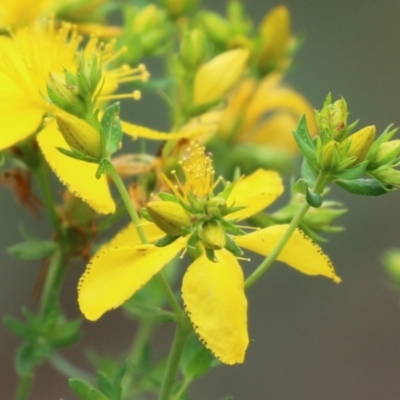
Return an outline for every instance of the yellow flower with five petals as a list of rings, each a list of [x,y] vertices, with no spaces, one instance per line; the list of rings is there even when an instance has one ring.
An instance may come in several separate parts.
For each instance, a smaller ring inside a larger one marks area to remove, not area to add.
[[[216,186],[211,158],[204,153],[204,147],[192,143],[187,158],[181,162],[186,181],[171,187],[179,203],[172,202],[189,215],[189,226],[182,213],[176,217],[172,214],[166,214],[164,224],[157,224],[165,228],[170,223],[182,221],[182,233],[176,234],[175,225],[171,225],[174,229],[161,229],[154,223],[143,221],[141,226],[150,244],[142,244],[134,226],[130,225],[96,253],[79,281],[78,298],[80,309],[87,319],[95,321],[107,311],[120,306],[142,287],[167,264],[186,248],[193,247],[193,238],[198,233],[200,225],[204,231],[212,220],[212,228],[206,238],[216,238],[214,250],[215,259],[211,260],[207,251],[210,243],[204,242],[204,235],[198,234],[197,249],[204,250],[191,264],[184,275],[182,285],[182,295],[185,308],[195,330],[205,345],[225,364],[243,363],[249,340],[247,325],[247,304],[244,275],[237,258],[231,250],[237,245],[267,257],[285,233],[288,225],[278,225],[258,230],[248,234],[240,234],[240,228],[234,229],[235,234],[226,229],[226,247],[214,230],[217,223],[225,228],[262,210],[274,201],[284,190],[278,173],[261,169],[248,176],[238,180],[229,188],[225,204],[221,194],[214,196],[213,192]],[[297,229],[276,259],[308,275],[322,275],[339,282],[329,258],[301,231]],[[159,239],[165,236],[166,231],[175,235],[172,241],[163,247],[159,246]],[[223,218],[215,218],[219,213],[218,208]],[[198,211],[190,212],[191,206]]]
[[[16,145],[36,132],[39,146],[49,164],[61,181],[75,194],[100,213],[112,213],[115,209],[115,204],[110,194],[105,176],[95,180],[96,165],[73,159],[60,153],[57,148],[69,148],[53,119],[44,124],[46,117],[53,116],[58,110],[46,96],[46,84],[51,73],[61,77],[66,69],[75,74],[77,66],[77,58],[80,51],[90,60],[96,54],[103,65],[103,79],[96,94],[99,101],[107,100],[106,96],[116,90],[121,82],[146,79],[148,74],[143,65],[134,70],[126,66],[115,68],[108,68],[118,55],[113,50],[113,44],[101,44],[96,37],[92,36],[81,50],[82,37],[77,34],[76,30],[71,24],[63,23],[60,28],[55,28],[55,20],[51,19],[44,25],[38,25],[13,30],[10,37],[0,36],[0,105],[2,112],[0,123],[0,150]],[[132,130],[136,127],[129,125]]]

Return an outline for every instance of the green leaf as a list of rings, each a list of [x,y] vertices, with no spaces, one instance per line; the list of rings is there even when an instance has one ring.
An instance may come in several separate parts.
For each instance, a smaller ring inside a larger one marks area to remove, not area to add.
[[[9,316],[5,316],[3,319],[4,324],[14,333],[19,336],[24,338],[27,340],[33,339],[35,336],[34,332],[32,331],[28,325],[13,317]]]
[[[229,232],[236,235],[244,235],[246,232],[239,228],[233,223],[227,220],[221,219],[219,221],[224,229]]]
[[[179,203],[179,201],[173,194],[164,192],[160,192],[162,193],[158,193],[158,195],[157,195],[160,199],[164,201],[168,201],[172,202]]]
[[[30,374],[36,365],[40,364],[52,353],[52,348],[45,342],[38,343],[38,339],[35,343],[23,343],[17,351],[16,355],[15,364],[17,372],[21,375]]]
[[[70,149],[72,150],[62,148],[60,147],[56,147],[57,150],[61,153],[69,157],[79,160],[92,163],[96,163],[96,165],[99,161],[98,159],[88,156],[75,149]]]
[[[158,247],[164,247],[169,245],[178,239],[181,236],[173,236],[167,235],[163,237],[155,242],[154,245]]]
[[[124,363],[123,364],[119,369],[114,379],[113,384],[111,396],[110,395],[110,400],[119,400],[121,399],[122,391],[122,380],[125,374],[127,365],[128,364]]]
[[[309,133],[307,126],[305,114],[300,119],[298,124],[293,134],[293,135],[298,146],[303,154],[310,162],[315,163],[316,159],[316,152],[315,145]]]
[[[314,187],[318,176],[318,172],[309,162],[306,158],[304,158],[302,163],[301,170],[301,175],[303,179],[307,182],[309,186]]]
[[[70,387],[75,394],[79,397],[84,400],[109,400],[106,396],[86,382],[82,380],[75,378],[71,378],[70,380],[69,378],[69,383]]]
[[[103,158],[98,164],[98,168],[95,175],[98,180],[102,174],[107,174],[112,170],[113,166],[112,167],[111,162],[109,159]]]
[[[335,181],[340,187],[349,192],[360,195],[369,196],[378,196],[383,195],[391,191],[392,187],[390,186],[385,186],[375,179],[359,179],[348,181],[350,180],[339,180],[341,179]]]
[[[301,178],[294,183],[292,187],[292,192],[297,193],[306,194],[308,191],[308,185],[305,180]]]
[[[360,178],[365,172],[367,166],[367,162],[365,161],[352,168],[346,169],[338,173],[333,174],[333,176],[337,179],[352,180]]]
[[[123,306],[123,308],[132,314],[144,319],[157,322],[168,322],[172,321],[176,319],[175,314],[169,311],[167,311],[159,307],[152,305],[146,304],[132,298],[126,302]]]
[[[241,256],[243,255],[243,251],[241,249],[231,237],[227,234],[226,235],[226,243],[225,248],[229,251],[234,255],[237,256]]]
[[[66,347],[71,345],[75,343],[80,339],[81,335],[80,328],[83,320],[79,318],[74,320],[67,322],[57,327],[56,335],[53,337],[51,342],[53,346],[57,348],[62,347]]]
[[[48,257],[52,255],[57,248],[55,242],[47,240],[39,241],[41,240],[29,240],[12,246],[7,249],[8,254],[18,259],[26,261],[34,261],[41,260]]]
[[[181,360],[180,366],[183,374],[187,379],[193,380],[198,378],[202,376],[210,370],[212,366],[212,361],[215,359],[211,352],[200,343],[195,333],[192,333],[189,337],[186,344]]]
[[[110,397],[110,396],[112,392],[112,383],[107,374],[103,371],[98,371],[97,374],[97,384],[101,392]]]
[[[101,120],[101,127],[102,152],[103,156],[107,157],[111,157],[119,148],[122,138],[123,134],[119,116],[120,111],[120,107],[119,102],[115,102],[106,108],[106,109]]]

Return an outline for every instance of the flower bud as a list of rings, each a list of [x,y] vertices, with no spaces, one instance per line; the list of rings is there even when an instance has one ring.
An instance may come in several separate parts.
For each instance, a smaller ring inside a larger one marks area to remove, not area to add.
[[[223,18],[218,14],[213,12],[205,12],[200,15],[201,22],[206,32],[210,37],[214,41],[219,44],[223,44],[227,43],[230,37],[231,33],[230,27],[228,21]]]
[[[321,154],[322,152],[321,162],[323,170],[328,171],[334,168],[333,162],[334,160],[334,154],[338,147],[338,143],[336,141],[332,140],[322,147]]]
[[[199,236],[205,248],[212,250],[218,250],[224,248],[226,244],[226,234],[224,230],[218,221],[212,220],[213,221],[208,221],[203,224],[199,229]]]
[[[238,49],[228,51],[218,55],[200,67],[196,74],[194,82],[194,91],[193,106],[200,106],[220,100],[238,81],[245,69],[249,55],[249,51],[245,49]]]
[[[387,272],[388,273],[390,277],[396,285],[396,286],[400,287],[400,250],[396,249],[393,249],[389,251],[384,255],[383,263]]]
[[[226,214],[228,209],[225,198],[218,196],[216,196],[207,201],[206,208],[208,213],[217,216],[222,216]]]
[[[166,8],[169,15],[174,18],[177,18],[191,11],[198,2],[198,0],[162,0],[162,2]]]
[[[382,167],[372,171],[368,171],[370,172],[368,173],[377,179],[382,183],[386,185],[397,187],[397,188],[400,187],[400,171],[399,171],[392,167]]]
[[[177,236],[181,235],[183,227],[188,227],[191,225],[191,221],[190,214],[185,211],[180,204],[174,202],[168,201],[154,201],[147,204],[146,208],[154,223],[162,230],[169,235],[173,236]]]
[[[268,67],[272,67],[287,53],[291,37],[290,20],[289,10],[283,6],[277,6],[266,15],[260,25],[261,47],[259,58],[259,64],[262,69],[268,69]]]
[[[48,95],[54,104],[61,109],[77,116],[82,117],[86,116],[86,110],[85,103],[66,85],[65,80],[58,74],[50,71],[49,79],[47,82],[47,89]]]
[[[332,104],[331,101],[331,95],[328,95],[324,103],[322,110],[316,113],[317,124],[320,131],[329,131],[335,139],[339,137],[341,132],[347,127],[347,119],[348,113],[347,108],[347,104],[344,98],[339,99]]]
[[[373,164],[379,166],[379,165],[383,165],[389,163],[394,160],[399,156],[400,152],[400,140],[393,140],[381,144],[376,155],[375,159],[373,160]]]
[[[132,29],[134,33],[142,34],[148,31],[154,29],[158,25],[159,19],[159,10],[155,4],[150,4],[140,9],[135,15],[132,25]]]
[[[193,70],[202,62],[205,54],[206,48],[206,40],[203,32],[199,29],[194,29],[189,32],[185,32],[182,42],[180,51],[182,60],[186,67]]]
[[[350,165],[354,165],[362,161],[363,161],[375,138],[376,133],[376,129],[374,125],[363,128],[348,137],[340,143],[340,149],[345,149],[348,145],[347,156],[350,157],[356,157],[356,160]]]
[[[88,156],[95,158],[101,158],[101,142],[100,133],[92,126],[84,120],[77,117],[71,114],[63,112],[59,112],[55,116],[59,129],[69,146]]]

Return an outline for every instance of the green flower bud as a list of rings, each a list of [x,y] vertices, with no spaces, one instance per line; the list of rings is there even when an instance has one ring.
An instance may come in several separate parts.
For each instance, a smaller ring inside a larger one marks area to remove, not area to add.
[[[373,160],[373,164],[377,166],[386,164],[391,162],[397,158],[399,156],[400,152],[400,140],[393,140],[381,144],[376,155],[375,159]]]
[[[396,285],[396,286],[400,287],[400,250],[397,249],[393,249],[389,251],[384,255],[383,263],[387,272],[392,280]]]
[[[84,117],[86,114],[86,109],[85,104],[74,92],[71,88],[67,86],[64,79],[57,73],[51,72],[49,75],[49,79],[47,82],[47,89],[48,95],[54,104],[61,109],[65,111],[80,117]]]
[[[162,0],[162,2],[166,8],[169,15],[173,18],[177,18],[189,12],[197,5],[198,1],[199,0]]]
[[[374,125],[363,128],[348,137],[340,143],[340,149],[345,149],[348,145],[347,157],[356,157],[355,161],[348,166],[351,166],[357,164],[363,161],[371,146],[375,139],[376,129]]]
[[[92,126],[84,120],[77,117],[71,114],[63,112],[59,112],[55,116],[59,129],[69,146],[88,156],[95,158],[101,158],[101,140],[99,132]]]
[[[316,113],[316,118],[318,127],[320,131],[327,131],[331,133],[334,138],[338,138],[340,134],[347,126],[347,119],[348,113],[347,108],[347,104],[344,98],[339,99],[332,104],[331,101],[331,95],[329,94],[326,99],[323,107],[320,111]]]
[[[210,37],[214,41],[219,44],[226,44],[230,38],[231,34],[230,24],[222,17],[218,14],[213,12],[203,12],[200,17],[202,24],[206,32]]]
[[[155,4],[150,4],[145,7],[141,8],[135,15],[134,20],[132,26],[133,32],[140,34],[142,34],[157,27],[160,18],[160,12]]]
[[[322,147],[321,154],[322,154],[321,161],[322,166],[323,170],[328,171],[335,168],[333,164],[334,160],[334,153],[336,152],[339,145],[336,141],[332,140]]]
[[[400,171],[392,167],[382,167],[372,171],[369,171],[370,174],[381,182],[387,185],[398,187],[400,187]]]
[[[206,50],[206,40],[203,32],[199,29],[194,29],[189,32],[185,32],[182,42],[180,51],[182,60],[185,66],[191,70],[195,70],[202,62],[204,58]]]
[[[188,228],[191,224],[191,218],[189,213],[184,210],[180,204],[174,202],[164,201],[155,201],[147,203],[146,209],[155,224],[162,230],[169,235],[174,236],[178,236],[182,234],[182,228],[184,227]]]
[[[203,244],[206,249],[214,250],[218,250],[224,248],[226,244],[226,234],[224,230],[218,221],[212,220],[213,221],[208,221],[203,224],[199,229],[198,233],[201,240]]]
[[[218,196],[216,196],[207,201],[206,205],[206,209],[208,214],[212,214],[216,216],[221,216],[226,215],[228,209],[225,198]]]

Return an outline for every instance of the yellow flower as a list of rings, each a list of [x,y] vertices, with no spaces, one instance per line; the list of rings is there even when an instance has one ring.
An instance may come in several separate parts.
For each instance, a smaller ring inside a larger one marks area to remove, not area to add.
[[[198,139],[204,143],[211,139],[216,134],[225,140],[240,144],[255,144],[278,150],[292,155],[298,153],[298,147],[293,137],[292,133],[302,115],[306,115],[308,128],[311,135],[315,135],[317,130],[313,108],[305,98],[295,91],[281,84],[282,75],[277,73],[269,75],[260,81],[248,78],[241,81],[228,99],[226,107],[222,110],[213,110],[193,119],[184,128],[188,130],[201,129],[206,133]]]
[[[193,106],[197,107],[220,100],[237,82],[244,71],[249,57],[249,51],[245,49],[235,49],[220,54],[201,66],[198,70],[195,77],[194,84]]]
[[[195,330],[206,346],[225,364],[243,363],[249,340],[247,329],[247,301],[244,290],[244,276],[238,260],[228,249],[228,241],[268,257],[287,229],[287,225],[278,225],[259,230],[242,236],[226,234],[227,244],[226,248],[215,250],[215,262],[210,260],[205,251],[192,262],[184,276],[182,286],[183,303]],[[79,283],[78,301],[81,310],[87,319],[95,321],[107,311],[120,306],[144,285],[165,266],[188,246],[193,234],[184,233],[166,247],[158,247],[153,244],[141,244],[134,226],[130,225],[94,255]],[[203,203],[205,212],[192,216],[193,229],[200,218],[205,218],[207,230],[216,207],[224,205],[223,197],[213,194],[216,184],[211,160],[199,145],[192,144],[188,157],[181,162],[186,181],[172,188],[182,204],[193,201],[198,210]],[[274,201],[284,191],[281,180],[277,172],[260,170],[234,183],[226,200],[226,208],[220,207],[221,212],[228,210],[228,214],[221,220],[224,225],[244,219],[262,210]],[[326,276],[338,282],[338,278],[328,257],[307,237],[297,229],[277,259],[306,274]],[[150,243],[154,243],[166,234],[153,223],[143,221],[142,226]],[[206,235],[207,241],[216,239],[221,246],[223,242],[215,224]],[[186,225],[181,232],[189,232]]]
[[[99,213],[112,213],[115,209],[115,204],[110,194],[105,175],[98,180],[94,178],[97,166],[70,158],[60,153],[56,148],[69,148],[59,130],[54,120],[50,118],[48,123],[44,123],[45,118],[53,115],[58,111],[46,96],[46,84],[51,73],[57,76],[64,76],[64,69],[76,73],[77,57],[82,39],[70,24],[63,24],[58,30],[52,18],[45,26],[36,25],[31,27],[21,28],[11,32],[11,37],[0,37],[0,107],[2,111],[0,122],[0,150],[13,146],[35,133],[41,150],[49,164],[61,181],[76,195],[81,198]],[[126,66],[107,70],[110,63],[119,55],[113,52],[111,44],[101,45],[96,37],[91,37],[83,49],[84,55],[90,60],[95,54],[102,60],[104,83],[97,94],[99,102],[108,100],[111,96],[105,97],[116,90],[119,83],[146,78],[148,74],[143,66],[133,70]]]

